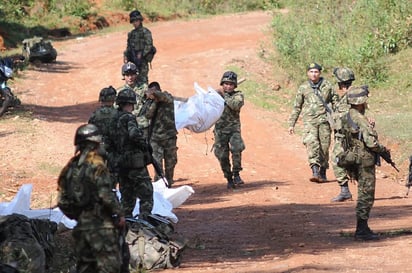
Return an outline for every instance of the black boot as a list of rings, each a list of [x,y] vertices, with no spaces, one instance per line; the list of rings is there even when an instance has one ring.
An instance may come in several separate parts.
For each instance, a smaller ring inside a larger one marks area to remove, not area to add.
[[[315,182],[317,183],[321,182],[320,180],[319,171],[319,167],[318,165],[314,165],[311,167],[313,175],[312,176],[310,179],[311,182]]]
[[[321,181],[319,182],[325,182],[327,181],[326,172],[326,168],[324,167],[320,167],[319,176]]]
[[[355,239],[358,240],[368,241],[371,240],[379,240],[379,235],[373,232],[368,226],[367,220],[361,219],[357,219],[357,225],[355,233]]]
[[[244,182],[238,173],[234,173],[234,177],[233,182],[234,180],[235,185],[240,185],[244,184]]]
[[[236,186],[232,178],[227,178],[227,189],[235,189],[236,187]]]
[[[341,186],[341,191],[338,196],[334,197],[331,201],[332,202],[342,202],[350,199],[351,201],[352,199],[352,195],[349,190],[348,184],[346,182],[345,184]]]

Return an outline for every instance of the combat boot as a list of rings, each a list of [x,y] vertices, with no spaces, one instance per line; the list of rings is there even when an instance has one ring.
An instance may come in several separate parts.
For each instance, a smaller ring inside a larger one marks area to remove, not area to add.
[[[355,239],[358,240],[366,241],[375,240],[379,240],[379,235],[373,232],[368,226],[367,220],[362,219],[358,219],[357,221],[357,225],[355,233]]]
[[[319,172],[319,167],[318,165],[314,165],[310,168],[312,169],[312,173],[313,173],[311,178],[310,179],[311,182],[315,182],[318,183],[322,181],[320,181]]]
[[[240,176],[240,175],[235,173],[234,176],[234,177],[233,181],[235,185],[240,185],[244,184],[244,182]]]
[[[320,181],[318,182],[325,182],[327,181],[326,172],[326,168],[324,167],[320,167],[319,175],[320,179],[319,179]]]
[[[234,182],[233,178],[227,178],[227,189],[235,189],[236,187],[235,183]]]
[[[352,195],[349,190],[347,183],[345,183],[345,184],[341,186],[341,191],[338,196],[335,197],[330,201],[335,202],[342,202],[350,199],[351,201],[352,199]]]

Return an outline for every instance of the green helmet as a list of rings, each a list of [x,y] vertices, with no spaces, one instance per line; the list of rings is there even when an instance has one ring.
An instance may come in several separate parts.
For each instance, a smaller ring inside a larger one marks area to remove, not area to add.
[[[130,88],[125,88],[119,92],[116,98],[116,103],[119,104],[126,103],[135,104],[137,103],[136,99],[136,93]]]
[[[337,67],[339,68],[334,68],[333,73],[333,74],[336,78],[338,82],[339,83],[353,81],[355,80],[354,72],[350,69],[346,67]]]
[[[364,103],[367,101],[369,92],[368,88],[369,87],[365,85],[365,86],[356,87],[352,87],[348,90],[347,95],[348,99],[348,103],[352,105],[359,105]]]
[[[235,72],[231,71],[225,71],[221,79],[220,84],[221,85],[225,82],[229,82],[234,83],[235,87],[237,87],[237,74]]]
[[[132,23],[138,20],[143,21],[143,18],[139,10],[135,10],[133,11],[129,14],[130,22],[131,23]]]
[[[111,86],[104,88],[100,91],[99,97],[99,101],[102,102],[110,102],[115,100],[116,96],[116,90]]]
[[[75,146],[89,142],[101,143],[102,141],[102,137],[97,127],[93,124],[84,124],[79,127],[76,131],[74,142]]]
[[[122,67],[122,72],[121,70],[123,77],[126,74],[138,74],[138,70],[136,65],[135,64],[131,62],[129,62],[125,63]]]

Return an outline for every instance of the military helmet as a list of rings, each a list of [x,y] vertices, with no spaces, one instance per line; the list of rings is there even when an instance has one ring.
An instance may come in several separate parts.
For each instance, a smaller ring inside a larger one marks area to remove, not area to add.
[[[338,82],[339,83],[353,81],[355,80],[354,72],[350,69],[345,67],[337,67],[339,68],[334,68],[333,73],[333,74],[336,78]]]
[[[368,87],[369,86],[363,85],[365,86],[353,87],[352,87],[348,90],[347,95],[348,99],[348,103],[352,105],[359,105],[364,103],[367,101],[369,92]]]
[[[139,10],[136,10],[132,11],[129,15],[130,19],[130,23],[132,23],[138,20],[143,21],[143,18]]]
[[[122,71],[121,71],[123,76],[127,74],[138,74],[138,70],[136,65],[135,64],[131,62],[129,62],[125,63],[122,67]]]
[[[90,142],[101,143],[102,141],[102,137],[97,127],[93,124],[84,124],[79,127],[76,131],[74,142],[75,147],[76,146],[82,144],[89,141]]]
[[[102,102],[110,102],[115,100],[116,96],[116,89],[111,86],[104,88],[100,91],[99,97],[99,101]]]
[[[224,82],[229,82],[234,83],[235,87],[237,87],[237,74],[235,72],[231,71],[225,71],[223,75],[220,82],[220,85],[223,85]]]
[[[136,104],[137,102],[136,93],[130,88],[125,88],[119,92],[116,98],[116,103],[119,104],[125,103]]]

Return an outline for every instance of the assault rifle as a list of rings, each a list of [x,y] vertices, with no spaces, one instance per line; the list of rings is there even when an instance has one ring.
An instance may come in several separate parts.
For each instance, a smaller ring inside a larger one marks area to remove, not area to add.
[[[408,190],[406,194],[407,195],[408,195],[410,188],[412,185],[412,157],[411,155],[409,159],[410,163],[409,161],[409,166],[408,181],[405,186],[409,189]]]
[[[153,149],[149,142],[148,144],[147,142],[147,149],[149,158],[149,162],[147,163],[152,164],[156,173],[163,181],[165,183],[166,187],[170,188],[171,184],[170,186],[168,182],[165,178],[163,174],[162,168],[160,167],[158,162],[154,159],[152,153],[153,153]]]
[[[390,151],[386,150],[384,152],[380,153],[379,154],[380,158],[381,157],[389,164],[398,172],[400,172],[399,170],[396,166],[395,162],[392,161]]]

